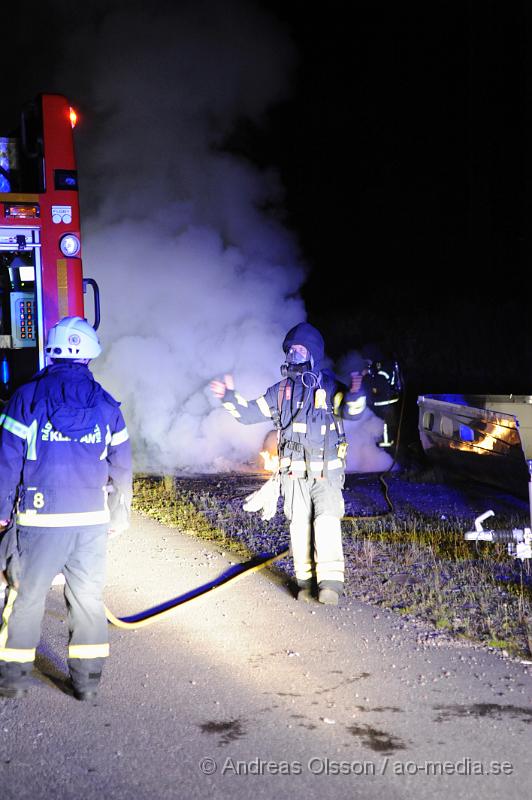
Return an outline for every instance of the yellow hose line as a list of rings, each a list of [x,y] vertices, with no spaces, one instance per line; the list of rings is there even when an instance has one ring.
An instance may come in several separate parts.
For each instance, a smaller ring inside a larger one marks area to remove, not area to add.
[[[241,578],[258,571],[289,554],[288,548],[272,556],[267,556],[257,563],[257,557],[252,558],[249,562],[243,562],[241,571],[228,578],[221,578],[219,583],[213,582],[202,591],[189,597],[190,592],[160,604],[156,607],[132,616],[141,618],[130,622],[127,618],[118,618],[105,606],[107,620],[114,626],[127,630],[132,630],[141,628],[166,618],[171,615],[180,607],[196,599],[235,582]],[[161,605],[165,606],[162,610],[158,611]]]

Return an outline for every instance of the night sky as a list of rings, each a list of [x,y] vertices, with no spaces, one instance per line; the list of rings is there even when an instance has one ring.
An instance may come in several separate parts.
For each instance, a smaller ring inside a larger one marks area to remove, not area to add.
[[[292,37],[298,59],[288,99],[271,109],[259,124],[243,119],[223,146],[259,165],[278,169],[284,188],[283,223],[295,233],[309,271],[302,290],[310,321],[322,329],[332,357],[370,344],[399,359],[412,392],[531,392],[530,304],[524,277],[530,260],[527,158],[528,64],[524,56],[531,25],[525,2],[466,2],[394,3],[377,0],[334,1],[315,7],[303,0],[260,2]],[[66,25],[68,3],[31,4],[11,11],[10,35],[3,38],[4,55],[11,68],[3,105],[12,113],[38,90],[61,90],[53,71]]]
[[[330,4],[311,10],[305,2],[279,3],[277,12],[290,27],[302,57],[298,83],[291,101],[272,115],[270,139],[262,143],[279,164],[285,184],[289,224],[298,232],[303,252],[312,270],[304,290],[310,320],[323,329],[333,353],[370,343],[399,358],[415,391],[476,391],[531,392],[530,295],[525,292],[524,273],[530,258],[526,164],[527,68],[524,53],[530,23],[523,3],[468,2],[388,3],[374,1]]]

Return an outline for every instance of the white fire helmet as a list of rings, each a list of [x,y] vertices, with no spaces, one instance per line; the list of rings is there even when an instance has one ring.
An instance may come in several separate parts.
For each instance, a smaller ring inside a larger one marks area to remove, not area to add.
[[[96,332],[85,319],[78,316],[64,317],[50,329],[48,333],[45,350],[47,356],[60,359],[93,359],[101,354],[101,346]]]

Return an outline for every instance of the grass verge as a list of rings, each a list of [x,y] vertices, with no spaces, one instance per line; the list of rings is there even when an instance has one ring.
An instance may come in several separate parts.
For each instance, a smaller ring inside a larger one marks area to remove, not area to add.
[[[465,520],[456,517],[443,520],[434,516],[410,513],[404,516],[399,514],[368,520],[353,518],[342,523],[346,564],[345,594],[380,607],[389,608],[409,619],[419,619],[432,625],[435,631],[458,640],[466,639],[509,654],[514,657],[529,658],[532,652],[532,578],[529,563],[510,559],[504,546],[485,543],[471,544],[464,541]],[[139,475],[135,478],[133,507],[138,512],[184,532],[217,543],[223,548],[245,558],[258,553],[277,552],[289,544],[288,527],[281,512],[267,523],[257,515],[242,511],[242,496],[253,489],[235,478],[213,478],[191,480]],[[274,570],[293,578],[292,560],[287,558],[277,562]],[[502,521],[512,528],[518,521],[509,519]]]

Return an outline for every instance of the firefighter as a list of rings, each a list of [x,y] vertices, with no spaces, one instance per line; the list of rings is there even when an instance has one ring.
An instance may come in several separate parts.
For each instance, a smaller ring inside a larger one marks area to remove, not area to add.
[[[383,422],[383,433],[381,439],[377,444],[380,448],[389,449],[395,446],[398,433],[399,409],[402,390],[402,382],[398,364],[389,357],[384,357],[374,345],[368,345],[361,350],[367,361],[363,385],[367,398],[368,406]]]
[[[46,354],[53,362],[15,392],[0,417],[0,525],[5,529],[0,544],[0,574],[3,569],[8,583],[0,633],[0,693],[10,698],[26,695],[40,633],[46,595],[56,574],[63,573],[69,628],[68,665],[74,696],[81,701],[95,698],[104,661],[109,651],[106,616],[102,599],[108,533],[127,529],[132,492],[131,452],[127,429],[118,403],[95,381],[87,365],[102,352],[96,331],[81,317],[66,317],[51,328],[46,341]]]
[[[283,345],[286,360],[281,369],[282,379],[254,401],[248,401],[234,390],[232,377],[228,374],[223,381],[215,380],[210,383],[211,392],[222,401],[224,408],[241,423],[248,424],[272,420],[278,432],[280,488],[284,501],[284,512],[290,524],[291,546],[299,600],[311,601],[316,594],[320,603],[337,605],[344,587],[344,560],[341,535],[341,519],[344,514],[343,490],[345,474],[346,442],[343,425],[343,417],[354,419],[365,409],[365,397],[360,391],[362,375],[354,375],[350,389],[339,381],[331,371],[319,369],[324,356],[324,342],[319,330],[307,323],[299,323],[287,333]],[[266,520],[276,512],[278,493],[272,508]],[[260,510],[249,502],[246,510]]]

